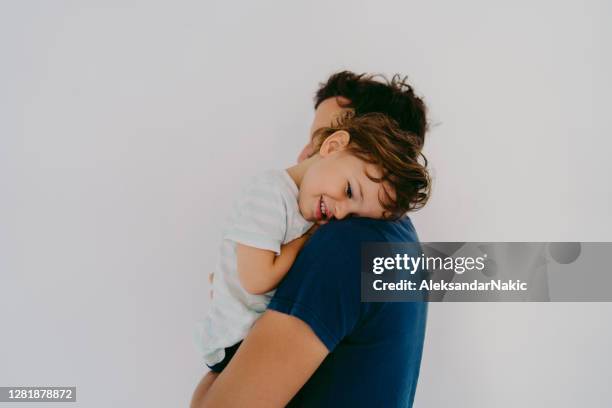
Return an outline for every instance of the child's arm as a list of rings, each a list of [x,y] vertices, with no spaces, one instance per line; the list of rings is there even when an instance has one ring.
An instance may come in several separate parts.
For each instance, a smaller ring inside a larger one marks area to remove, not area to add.
[[[306,234],[288,243],[281,246],[280,255],[276,256],[276,254],[272,251],[256,248],[237,243],[236,246],[238,275],[242,286],[248,292],[252,294],[263,294],[275,288],[287,273],[295,260],[299,252],[307,240],[314,230],[312,227]]]

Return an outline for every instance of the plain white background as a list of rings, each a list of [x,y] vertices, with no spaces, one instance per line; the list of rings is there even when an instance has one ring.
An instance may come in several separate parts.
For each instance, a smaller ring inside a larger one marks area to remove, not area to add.
[[[263,169],[289,167],[305,142],[312,115],[312,97],[318,83],[338,69],[405,74],[429,105],[432,124],[426,147],[435,181],[431,204],[412,216],[423,241],[610,241],[612,237],[609,96],[612,91],[612,6],[608,1],[400,2],[351,0],[338,2],[232,1],[113,2],[105,1],[1,1],[0,9],[0,385],[77,385],[79,407],[186,406],[203,369],[191,339],[191,329],[207,308],[207,275],[212,265],[230,203],[247,176]],[[609,379],[612,306],[608,304],[431,304],[421,375],[415,403],[417,407],[611,406]]]

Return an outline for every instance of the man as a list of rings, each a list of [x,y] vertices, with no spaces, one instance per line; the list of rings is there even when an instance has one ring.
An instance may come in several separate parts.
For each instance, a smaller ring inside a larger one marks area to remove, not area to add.
[[[423,302],[399,303],[361,303],[360,261],[362,242],[417,242],[418,238],[410,219],[405,217],[397,221],[388,221],[354,218],[332,222],[319,228],[303,249],[289,273],[281,283],[263,316],[256,322],[225,369],[218,376],[208,373],[195,390],[191,406],[195,407],[360,406],[411,406],[416,388],[424,339],[427,304]],[[318,90],[315,101],[315,116],[310,133],[332,123],[348,109],[356,115],[372,112],[384,113],[395,119],[402,128],[419,136],[423,143],[427,126],[425,104],[398,75],[388,82],[379,82],[373,77],[344,71],[334,75]],[[312,147],[308,144],[300,154],[299,161],[310,155]]]

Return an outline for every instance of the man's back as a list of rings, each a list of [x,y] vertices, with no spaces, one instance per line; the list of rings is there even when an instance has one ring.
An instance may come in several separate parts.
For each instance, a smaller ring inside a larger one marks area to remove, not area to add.
[[[296,316],[308,324],[330,352],[318,369],[287,406],[365,406],[404,407],[412,405],[418,377],[424,339],[427,308],[426,302],[399,302],[361,303],[360,298],[361,285],[360,280],[361,244],[367,242],[417,242],[418,238],[410,219],[406,217],[395,222],[356,218],[333,222],[321,228],[304,248],[289,273],[278,288],[268,308],[284,313]]]

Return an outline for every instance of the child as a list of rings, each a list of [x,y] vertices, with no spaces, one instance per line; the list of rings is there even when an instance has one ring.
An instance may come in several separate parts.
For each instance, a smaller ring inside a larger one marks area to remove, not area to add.
[[[430,182],[426,164],[418,163],[422,145],[420,138],[399,128],[396,122],[379,113],[371,113],[356,117],[349,113],[332,126],[317,130],[313,138],[314,155],[285,171],[270,171],[254,178],[245,190],[234,211],[222,244],[220,258],[212,283],[213,293],[212,304],[206,319],[197,326],[196,342],[208,367],[214,372],[222,371],[255,321],[265,310],[276,287],[289,270],[314,227],[335,219],[339,220],[349,216],[394,219],[425,204],[428,197]]]

